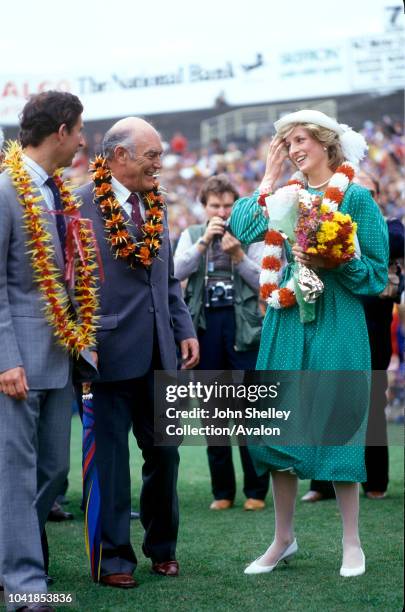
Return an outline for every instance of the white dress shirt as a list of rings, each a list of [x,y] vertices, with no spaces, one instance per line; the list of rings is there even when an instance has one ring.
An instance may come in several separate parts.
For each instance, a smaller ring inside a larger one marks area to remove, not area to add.
[[[44,200],[48,210],[55,210],[54,201],[54,197],[52,192],[49,186],[45,184],[49,177],[45,170],[37,163],[24,153],[23,155],[23,161],[26,168],[34,184],[38,189],[40,193]]]
[[[128,189],[113,176],[112,177],[111,184],[117,201],[123,208],[129,217],[131,218],[132,209],[132,205],[127,201],[131,193]],[[145,221],[145,210],[144,206],[143,199],[139,193],[137,193],[139,200],[139,204],[141,216]]]

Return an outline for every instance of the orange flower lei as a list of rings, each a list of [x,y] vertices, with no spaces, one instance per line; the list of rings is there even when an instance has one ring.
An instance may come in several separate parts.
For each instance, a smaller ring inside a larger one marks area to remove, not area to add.
[[[292,277],[283,288],[278,288],[282,273],[281,269],[282,253],[284,238],[280,232],[270,228],[266,233],[264,239],[265,245],[263,253],[262,266],[260,277],[260,297],[272,307],[276,309],[293,307],[297,301],[294,289],[294,281]],[[330,180],[323,196],[322,203],[329,206],[330,210],[336,211],[343,198],[346,190],[355,175],[354,166],[345,160],[336,170]],[[277,192],[282,195],[282,190],[295,186],[298,201],[305,197],[311,197],[301,180],[293,178]],[[258,204],[265,207],[267,194],[259,194]]]
[[[116,198],[112,188],[111,181],[112,175],[105,158],[97,155],[90,165],[90,169],[93,174],[94,192],[101,210],[108,239],[115,255],[127,261],[133,269],[139,261],[146,267],[151,266],[153,259],[158,255],[161,245],[164,228],[163,224],[165,205],[163,197],[160,192],[158,183],[155,183],[153,190],[142,194],[146,213],[146,220],[141,229],[143,240],[136,243],[127,228],[127,222],[123,216],[122,209]]]
[[[44,209],[37,204],[42,200],[42,195],[35,195],[37,188],[32,186],[32,180],[23,163],[21,146],[16,142],[10,142],[4,159],[4,165],[10,175],[20,202],[24,209],[23,217],[24,227],[28,235],[27,247],[31,256],[31,263],[35,280],[38,284],[42,299],[45,304],[45,313],[48,321],[54,329],[54,333],[60,345],[64,346],[72,355],[78,356],[81,351],[95,345],[97,299],[96,292],[96,278],[93,272],[96,267],[96,257],[92,233],[81,218],[79,234],[83,257],[75,256],[75,298],[79,305],[76,314],[72,314],[69,300],[60,270],[55,264],[55,254],[51,235],[47,230],[43,220]],[[58,170],[53,177],[60,191],[64,212],[68,214],[77,213],[79,206],[69,187],[61,178],[62,170]]]

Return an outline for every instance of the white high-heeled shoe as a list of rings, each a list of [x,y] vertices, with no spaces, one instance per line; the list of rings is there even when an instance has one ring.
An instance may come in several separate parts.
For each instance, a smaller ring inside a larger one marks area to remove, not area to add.
[[[286,563],[295,555],[298,550],[298,546],[295,538],[294,540],[284,551],[273,565],[269,565],[267,566],[258,564],[258,562],[263,556],[263,555],[258,558],[249,565],[244,571],[245,574],[252,574],[269,573],[275,569],[279,562],[283,561]]]
[[[365,572],[366,566],[366,562],[364,553],[362,549],[360,549],[361,551],[362,560],[360,565],[356,567],[345,567],[342,565],[340,569],[340,576],[345,577],[353,577],[363,575]]]

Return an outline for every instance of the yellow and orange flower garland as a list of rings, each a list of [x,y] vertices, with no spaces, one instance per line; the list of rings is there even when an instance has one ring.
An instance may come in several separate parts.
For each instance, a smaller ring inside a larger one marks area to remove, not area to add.
[[[36,195],[37,188],[32,185],[32,180],[23,163],[21,146],[16,142],[10,142],[4,159],[4,165],[11,178],[20,202],[24,209],[23,216],[24,227],[28,235],[27,247],[31,256],[31,263],[35,280],[38,284],[41,295],[45,305],[45,313],[59,343],[76,357],[83,349],[91,347],[95,344],[95,338],[98,303],[96,292],[96,278],[93,272],[97,266],[93,235],[85,220],[79,218],[79,237],[81,245],[81,256],[76,255],[74,263],[75,279],[75,299],[78,304],[76,315],[72,313],[68,296],[61,272],[55,264],[55,254],[51,235],[47,230],[44,221],[44,208],[38,204],[42,199],[42,195]],[[78,217],[79,204],[73,195],[70,188],[61,178],[61,169],[53,177],[60,191],[65,214]]]
[[[139,242],[135,242],[127,228],[127,222],[123,216],[122,209],[114,194],[111,183],[112,176],[106,158],[97,155],[90,165],[90,169],[93,174],[94,192],[101,211],[108,239],[114,253],[118,257],[127,261],[130,267],[134,268],[139,262],[146,267],[150,266],[160,250],[164,228],[163,224],[165,205],[163,197],[159,190],[159,186],[156,182],[153,190],[142,194],[145,206],[146,220],[141,229],[143,239]]]
[[[262,262],[262,269],[260,277],[260,297],[272,307],[276,309],[292,307],[296,302],[296,297],[294,289],[294,281],[292,277],[283,288],[279,288],[282,272],[282,252],[284,237],[280,232],[270,228],[266,233],[264,240],[265,244]],[[322,200],[323,206],[334,212],[342,201],[347,188],[353,179],[355,172],[352,164],[345,160],[336,170],[329,183]],[[294,178],[287,182],[286,186],[278,189],[278,196],[283,198],[283,190],[295,189],[298,202],[312,197],[306,190],[302,181]],[[259,194],[258,204],[264,207],[266,203],[266,198],[271,194]]]

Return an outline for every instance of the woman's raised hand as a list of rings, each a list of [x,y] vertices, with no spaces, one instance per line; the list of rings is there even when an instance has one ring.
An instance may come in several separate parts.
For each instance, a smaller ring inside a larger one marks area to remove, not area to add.
[[[266,166],[265,173],[259,188],[260,193],[268,193],[272,192],[275,184],[280,175],[284,161],[288,158],[288,151],[283,139],[277,136],[274,136],[270,143],[266,161]]]

